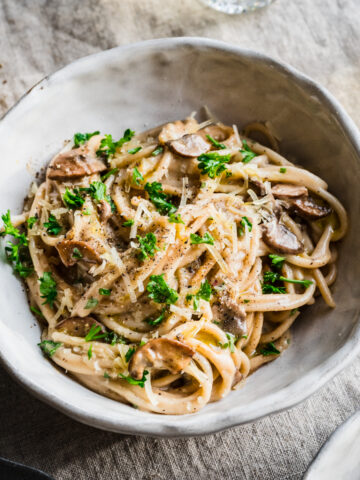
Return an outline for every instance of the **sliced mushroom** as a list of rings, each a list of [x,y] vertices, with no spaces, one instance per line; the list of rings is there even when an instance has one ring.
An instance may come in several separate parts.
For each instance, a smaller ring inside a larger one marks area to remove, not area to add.
[[[179,373],[188,365],[192,357],[195,353],[189,346],[179,341],[166,338],[157,338],[149,341],[134,353],[129,363],[129,372],[132,377],[139,380],[143,378],[144,370],[148,368],[163,369],[168,370],[172,373]]]
[[[56,247],[58,251],[60,257],[65,266],[68,267],[73,266],[76,262],[80,260],[91,263],[96,263],[100,264],[102,260],[100,256],[92,246],[88,243],[83,241],[71,240],[64,239],[57,244]]]
[[[100,220],[105,223],[111,216],[112,214],[111,206],[107,201],[103,200],[101,200],[97,206],[100,216]]]
[[[265,185],[262,181],[255,178],[249,178],[249,181],[256,194],[259,196],[263,196],[266,194],[266,190]]]
[[[190,117],[184,121],[177,121],[170,123],[166,124],[162,129],[158,137],[161,144],[164,144],[172,140],[179,139],[185,135],[194,133],[197,129],[198,124],[196,120]]]
[[[271,191],[275,198],[283,199],[286,198],[295,198],[308,195],[308,191],[306,187],[305,186],[289,184],[277,184],[273,186]]]
[[[228,126],[226,126],[220,123],[216,124],[214,124],[206,127],[200,130],[199,129],[199,134],[203,136],[204,138],[208,138],[205,136],[208,135],[215,139],[216,141],[221,142],[228,140],[233,134],[234,133],[232,128]]]
[[[219,302],[214,303],[212,306],[212,311],[215,319],[220,322],[221,326],[223,330],[237,336],[239,335],[243,335],[247,333],[246,322],[246,314],[244,308],[236,303],[234,300],[227,296],[225,297],[220,297]]]
[[[88,148],[84,147],[75,149],[59,154],[53,159],[48,168],[47,173],[48,178],[54,180],[63,180],[81,177],[84,176],[89,175],[106,170],[106,166],[103,162],[89,154]]]
[[[263,234],[262,236],[265,243],[269,246],[275,251],[279,253],[296,254],[301,253],[304,249],[303,245],[293,233],[284,225],[278,222],[277,219],[273,219],[273,220],[263,225]]]
[[[168,143],[169,148],[174,152],[180,155],[187,157],[196,157],[202,154],[207,152],[211,149],[211,145],[198,134],[188,134],[176,140],[173,140]]]
[[[105,327],[101,324],[91,317],[86,317],[82,318],[78,317],[74,317],[72,318],[68,318],[59,322],[56,327],[56,330],[64,333],[68,335],[82,338],[86,337],[90,330],[93,325],[100,326],[102,332],[105,332]]]
[[[291,207],[294,212],[299,216],[306,219],[312,220],[316,220],[324,217],[330,214],[332,210],[329,206],[318,204],[313,197],[310,196],[306,197],[302,197],[294,199],[291,203]]]

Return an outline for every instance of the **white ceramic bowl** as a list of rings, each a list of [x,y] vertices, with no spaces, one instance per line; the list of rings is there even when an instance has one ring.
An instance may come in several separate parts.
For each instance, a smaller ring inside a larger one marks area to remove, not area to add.
[[[360,137],[357,129],[337,101],[323,88],[293,69],[260,54],[215,41],[195,38],[155,40],[113,49],[78,60],[37,84],[0,122],[0,156],[2,163],[0,183],[0,212],[20,212],[23,198],[33,178],[33,173],[48,162],[50,158],[74,132],[99,130],[118,136],[128,127],[140,131],[167,121],[182,118],[206,104],[224,123],[242,125],[255,120],[270,120],[281,138],[281,150],[329,182],[329,189],[338,196],[350,213],[350,230],[340,249],[339,276],[333,292],[338,305],[335,310],[328,309],[321,300],[304,311],[294,327],[291,347],[276,361],[262,368],[248,379],[244,389],[230,394],[221,401],[208,405],[199,413],[182,416],[163,416],[142,412],[94,393],[75,382],[45,359],[37,346],[41,331],[29,311],[22,286],[5,263],[0,264],[0,353],[3,364],[14,377],[37,397],[79,421],[110,431],[165,436],[196,435],[209,433],[250,421],[290,407],[303,400],[323,385],[351,360],[359,350],[360,325],[358,319],[360,292],[359,232]]]

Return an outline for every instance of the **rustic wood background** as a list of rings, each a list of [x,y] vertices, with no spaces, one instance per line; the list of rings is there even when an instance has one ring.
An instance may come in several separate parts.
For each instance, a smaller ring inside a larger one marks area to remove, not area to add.
[[[276,0],[271,6],[257,12],[232,17],[210,10],[196,0],[0,0],[0,116],[17,101],[24,92],[44,76],[82,56],[119,45],[151,38],[189,35],[215,38],[260,51],[291,64],[323,84],[339,99],[355,121],[360,127],[360,0]],[[187,480],[193,478],[206,479],[299,480],[318,450],[335,428],[360,407],[360,358],[319,392],[292,410],[266,418],[258,422],[207,437],[171,440],[133,437],[102,432],[75,422],[30,396],[0,368],[0,455],[43,469],[59,480],[172,479]],[[1,159],[5,169],[7,159]]]

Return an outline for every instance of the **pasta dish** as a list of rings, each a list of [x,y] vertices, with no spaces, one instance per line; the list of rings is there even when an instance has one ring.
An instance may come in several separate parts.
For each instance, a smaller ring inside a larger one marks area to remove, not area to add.
[[[227,126],[212,119],[199,124],[193,115],[185,120],[172,122],[139,134],[127,129],[119,140],[101,132],[79,133],[50,162],[41,182],[33,183],[25,201],[23,214],[11,216],[9,211],[3,215],[2,236],[8,235],[5,251],[14,271],[26,282],[30,308],[44,327],[39,350],[83,385],[106,396],[146,411],[164,414],[192,413],[242,387],[248,376],[262,365],[278,358],[290,343],[290,327],[300,314],[299,307],[312,304],[320,294],[329,307],[336,306],[329,289],[337,277],[335,243],[344,236],[347,228],[346,212],[337,199],[327,191],[327,185],[321,178],[289,161],[278,153],[277,139],[263,123],[250,124],[240,135],[236,126]],[[261,143],[251,139],[260,136],[266,140]]]

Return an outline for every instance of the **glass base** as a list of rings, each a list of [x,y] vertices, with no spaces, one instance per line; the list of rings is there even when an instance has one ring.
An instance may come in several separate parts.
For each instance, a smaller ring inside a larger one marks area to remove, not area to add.
[[[218,11],[229,14],[239,14],[243,13],[247,11],[255,10],[261,8],[270,4],[274,0],[199,0],[204,4]]]

